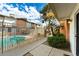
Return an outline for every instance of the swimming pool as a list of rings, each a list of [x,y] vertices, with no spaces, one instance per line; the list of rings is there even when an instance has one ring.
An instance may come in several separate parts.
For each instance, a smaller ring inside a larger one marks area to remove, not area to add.
[[[11,36],[3,38],[3,47],[7,47],[8,46],[17,44],[24,41],[25,40],[25,36],[23,35],[14,35],[12,36]],[[0,39],[0,49],[2,46],[2,39]]]

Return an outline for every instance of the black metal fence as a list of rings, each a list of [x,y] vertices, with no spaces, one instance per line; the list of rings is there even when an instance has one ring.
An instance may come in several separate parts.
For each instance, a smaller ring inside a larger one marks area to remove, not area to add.
[[[6,51],[10,49],[12,49],[16,47],[18,48],[20,46],[24,44],[25,44],[26,40],[26,36],[29,35],[32,29],[30,31],[28,28],[24,27],[19,27],[21,28],[15,27],[11,27],[3,26],[5,27],[0,27],[0,52],[4,53]]]

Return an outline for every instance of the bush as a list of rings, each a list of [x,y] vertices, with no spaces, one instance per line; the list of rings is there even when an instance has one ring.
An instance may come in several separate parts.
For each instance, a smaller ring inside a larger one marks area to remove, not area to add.
[[[57,34],[54,36],[48,37],[48,41],[49,45],[53,46],[51,47],[62,48],[66,48],[67,46],[66,39],[64,35],[62,34]]]

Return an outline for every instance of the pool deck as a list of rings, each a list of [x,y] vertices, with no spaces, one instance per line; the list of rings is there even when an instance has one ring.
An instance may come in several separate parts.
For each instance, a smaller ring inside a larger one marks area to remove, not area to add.
[[[48,39],[45,38],[40,40],[39,40],[30,44],[20,47],[15,48],[4,52],[3,55],[0,51],[0,56],[22,56],[28,52],[35,48],[46,41]]]

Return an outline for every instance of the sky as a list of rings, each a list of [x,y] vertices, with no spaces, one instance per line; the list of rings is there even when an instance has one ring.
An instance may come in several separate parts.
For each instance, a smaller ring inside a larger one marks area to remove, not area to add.
[[[32,16],[30,17],[31,19],[33,15],[34,16],[39,16],[40,12],[42,9],[46,4],[44,3],[1,3],[0,6],[0,12],[5,15],[13,14],[17,15],[18,13],[19,17],[21,15],[22,17],[22,14],[25,18],[24,14],[25,15],[27,15],[26,18],[28,18],[28,16]]]
[[[0,14],[7,15],[5,16],[10,16],[10,14],[14,14],[16,18],[25,18],[33,20],[37,20],[38,19],[39,21],[40,17],[40,14],[41,16],[40,12],[42,9],[46,4],[47,3],[0,3]]]
[[[25,6],[29,6],[27,7],[31,6],[36,7],[37,11],[39,11],[47,4],[45,3],[7,3],[7,5],[12,5],[13,7],[17,7],[17,4],[20,11],[21,10],[26,11],[24,10]],[[22,10],[22,8],[23,8],[23,9]]]

